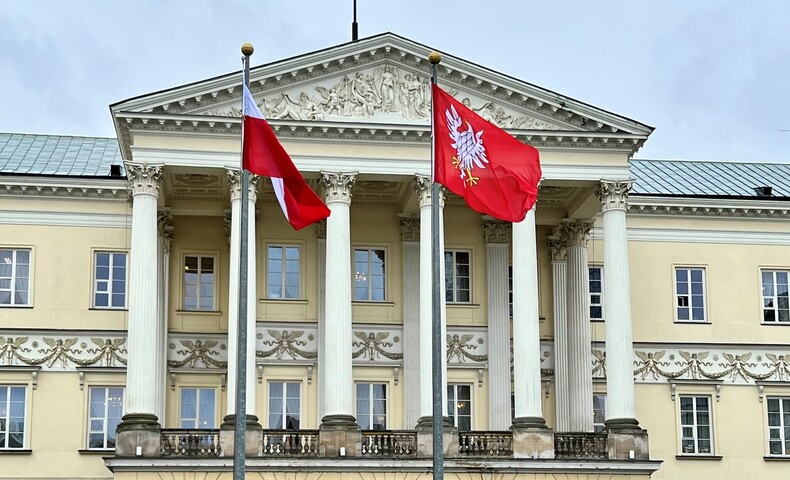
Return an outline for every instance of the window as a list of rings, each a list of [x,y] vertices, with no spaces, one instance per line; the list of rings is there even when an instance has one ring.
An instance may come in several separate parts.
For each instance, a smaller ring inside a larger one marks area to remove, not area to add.
[[[766,323],[775,323],[777,322],[786,323],[790,322],[790,303],[788,299],[788,271],[776,270],[764,270],[761,272],[762,280],[763,304],[763,321]]]
[[[606,403],[606,394],[593,394],[593,418],[594,432],[598,433],[603,432],[605,427]]]
[[[712,442],[712,434],[710,406],[710,396],[680,396],[680,413],[682,454],[705,454],[709,455],[713,453]]]
[[[24,448],[26,388],[21,386],[0,386],[0,450],[5,449],[20,449]]]
[[[120,387],[90,387],[89,392],[89,416],[88,449],[115,449],[116,429],[122,418],[124,389]]]
[[[118,252],[95,252],[94,300],[94,307],[99,308],[126,308],[127,263],[127,254]]]
[[[470,288],[470,261],[471,253],[468,251],[445,251],[445,277],[446,299],[447,303],[468,303],[471,301]]]
[[[385,301],[385,250],[381,249],[355,248],[354,253],[354,287],[354,300],[359,301]]]
[[[590,304],[590,320],[603,320],[603,266],[589,266],[589,282]]]
[[[184,265],[184,301],[183,306],[184,310],[215,311],[215,258],[211,256],[191,256],[185,256]]]
[[[471,385],[448,384],[447,388],[448,416],[452,419],[455,426],[459,431],[471,431],[472,426],[471,421]]]
[[[676,313],[678,321],[706,322],[705,308],[704,287],[705,270],[702,268],[696,268],[676,267],[675,271],[676,283]]]
[[[387,416],[387,385],[375,383],[356,383],[356,415],[357,423],[362,430],[386,430],[387,426],[386,418]]]
[[[300,427],[300,402],[301,382],[269,382],[269,429],[279,429],[298,430]]]
[[[775,455],[790,456],[790,398],[771,398],[769,397],[767,401],[769,436],[769,455]]]
[[[211,429],[215,428],[216,404],[216,391],[212,388],[181,388],[181,428],[188,429]]]
[[[0,305],[17,306],[25,306],[29,305],[29,293],[30,265],[31,249],[0,249]]]
[[[300,246],[269,245],[267,249],[267,298],[272,299],[297,299],[301,298],[300,286],[301,257]]]

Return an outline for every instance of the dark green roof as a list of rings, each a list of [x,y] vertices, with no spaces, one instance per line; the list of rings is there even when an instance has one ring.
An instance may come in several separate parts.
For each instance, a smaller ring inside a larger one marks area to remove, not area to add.
[[[116,138],[88,137],[24,134],[0,133],[0,173],[6,173],[32,175],[83,176],[101,177],[110,175],[110,165],[122,165],[122,159]]]

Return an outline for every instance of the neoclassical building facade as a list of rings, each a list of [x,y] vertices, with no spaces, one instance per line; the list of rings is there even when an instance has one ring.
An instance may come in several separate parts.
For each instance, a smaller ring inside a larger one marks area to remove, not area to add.
[[[653,128],[446,54],[439,67],[439,85],[480,114],[540,150],[543,174],[536,206],[522,223],[510,224],[477,214],[452,193],[430,198],[429,48],[393,34],[384,34],[252,68],[251,91],[292,159],[332,212],[326,221],[295,232],[284,219],[268,179],[254,177],[249,191],[246,414],[249,478],[341,476],[430,476],[431,354],[431,291],[441,288],[446,471],[451,478],[504,477],[743,478],[780,476],[790,458],[790,311],[788,302],[790,166],[775,164],[634,160]],[[242,192],[239,170],[241,74],[235,73],[118,102],[110,107],[117,139],[0,133],[0,478],[201,478],[193,475],[230,476],[235,405]],[[431,278],[430,208],[439,202],[444,266],[440,278]]]

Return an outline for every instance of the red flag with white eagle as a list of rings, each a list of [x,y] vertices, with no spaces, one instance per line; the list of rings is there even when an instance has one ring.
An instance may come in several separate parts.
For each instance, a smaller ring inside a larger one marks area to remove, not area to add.
[[[536,201],[538,184],[542,175],[538,150],[517,140],[513,136],[484,119],[455,99],[436,85],[432,84],[434,139],[434,179],[452,192],[463,197],[472,209],[504,221],[521,222]]]
[[[255,174],[271,178],[276,197],[287,219],[294,229],[298,230],[326,218],[330,215],[330,210],[306,182],[287,153],[279,142],[271,127],[264,118],[246,85],[243,92],[243,117],[244,127],[243,150],[243,168]]]

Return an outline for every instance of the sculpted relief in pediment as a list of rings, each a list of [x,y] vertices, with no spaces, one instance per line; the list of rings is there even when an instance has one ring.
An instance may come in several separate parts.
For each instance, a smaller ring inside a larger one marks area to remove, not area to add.
[[[259,101],[258,106],[267,118],[308,121],[367,119],[384,123],[405,123],[424,124],[429,121],[430,109],[430,86],[426,77],[403,70],[394,65],[386,64],[364,71],[360,71],[320,82],[316,85],[291,89],[268,95]],[[566,130],[566,127],[550,123],[518,112],[466,93],[452,89],[448,92],[487,120],[503,128],[555,130]],[[205,113],[211,115],[237,116],[241,113],[237,107],[215,109]]]

